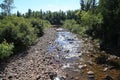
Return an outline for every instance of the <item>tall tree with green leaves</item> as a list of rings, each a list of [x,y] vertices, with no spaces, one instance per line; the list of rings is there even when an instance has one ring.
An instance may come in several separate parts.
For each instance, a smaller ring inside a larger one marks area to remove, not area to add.
[[[81,11],[82,9],[83,11],[85,7],[84,0],[80,0]]]
[[[120,0],[100,0],[99,3],[99,11],[102,13],[103,17],[103,21],[104,23],[102,25],[102,32],[101,30],[102,34],[102,37],[103,35],[102,40],[106,47],[111,46],[112,45],[113,47],[113,45],[117,47],[120,47],[120,21],[119,23],[120,19]]]
[[[91,9],[94,11],[96,4],[96,0],[80,0],[81,11],[82,10],[83,10],[87,11]]]
[[[2,12],[8,15],[11,15],[11,12],[14,7],[14,0],[4,0],[3,3],[0,4],[0,8],[2,9]]]

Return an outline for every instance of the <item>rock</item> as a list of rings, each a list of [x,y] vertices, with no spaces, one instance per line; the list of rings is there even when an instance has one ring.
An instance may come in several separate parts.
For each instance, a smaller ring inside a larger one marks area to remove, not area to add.
[[[57,73],[50,72],[48,73],[51,80],[54,80],[55,77],[57,77]]]
[[[88,78],[91,80],[93,79],[94,80],[94,72],[92,71],[88,71],[87,74],[88,74]]]
[[[35,52],[36,53],[38,53],[37,49]]]
[[[39,80],[41,77],[42,76],[37,76],[36,80]]]
[[[92,71],[88,71],[87,74],[90,75],[94,75],[94,72]]]
[[[105,73],[108,69],[109,68],[104,68],[103,72],[104,71]]]
[[[65,80],[65,78],[63,77],[56,77],[52,80]]]
[[[52,42],[49,42],[50,45]]]
[[[79,65],[78,68],[83,69],[87,67],[87,65],[85,64],[83,65]]]
[[[86,62],[88,63],[88,64],[92,66],[93,64],[94,63],[90,60]]]
[[[75,77],[75,80],[79,80],[79,77]]]
[[[108,76],[106,76],[105,80],[113,80],[112,77]]]
[[[72,41],[68,42],[71,44],[74,42]]]

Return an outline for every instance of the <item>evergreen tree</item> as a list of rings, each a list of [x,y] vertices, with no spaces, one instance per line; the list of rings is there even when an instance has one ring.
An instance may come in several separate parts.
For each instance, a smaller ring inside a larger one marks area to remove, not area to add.
[[[81,10],[84,10],[85,5],[84,4],[84,0],[80,0]]]
[[[100,0],[99,5],[99,11],[102,13],[103,17],[103,21],[104,23],[102,25],[102,32],[101,30],[102,34],[102,39],[104,45],[105,43],[105,47],[113,46],[114,44],[115,47],[119,47],[120,45],[120,41],[119,43],[120,39],[120,22],[119,24],[120,18],[120,0]]]

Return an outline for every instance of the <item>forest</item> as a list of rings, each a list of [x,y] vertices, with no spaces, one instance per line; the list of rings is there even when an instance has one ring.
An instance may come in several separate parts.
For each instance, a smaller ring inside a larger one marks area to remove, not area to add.
[[[120,1],[118,0],[111,0],[113,1],[105,0],[99,0],[99,2],[98,4],[96,0],[88,0],[87,2],[83,0],[80,0],[80,6],[81,6],[80,10],[69,10],[65,12],[61,11],[55,12],[47,11],[45,12],[41,10],[40,11],[36,11],[29,9],[27,10],[29,11],[23,14],[21,14],[18,10],[16,14],[12,14],[10,10],[14,9],[13,2],[14,4],[14,0],[4,0],[3,3],[0,4],[1,11],[0,16],[0,49],[0,58],[2,59],[9,56],[13,53],[19,49],[17,48],[27,47],[33,43],[36,38],[41,36],[45,33],[43,33],[43,29],[46,28],[51,27],[51,25],[60,25],[64,27],[64,28],[68,28],[71,31],[84,36],[89,36],[96,40],[100,43],[100,48],[104,50],[108,51],[113,54],[120,56],[119,50],[120,44],[120,28],[119,24],[120,18]]]

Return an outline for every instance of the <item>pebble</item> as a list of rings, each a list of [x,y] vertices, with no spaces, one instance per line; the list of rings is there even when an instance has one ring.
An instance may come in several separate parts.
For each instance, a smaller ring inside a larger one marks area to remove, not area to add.
[[[85,64],[83,65],[79,65],[78,68],[83,69],[87,67],[87,65]]]
[[[109,68],[104,68],[103,72],[104,71],[105,73],[108,69]]]
[[[87,74],[90,75],[94,75],[94,72],[92,71],[88,71]]]

